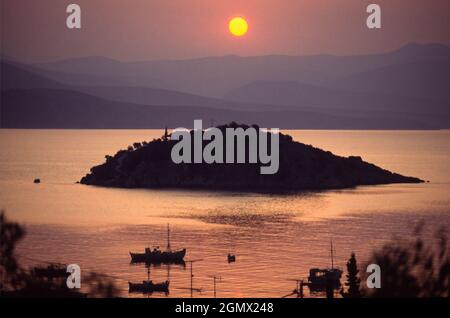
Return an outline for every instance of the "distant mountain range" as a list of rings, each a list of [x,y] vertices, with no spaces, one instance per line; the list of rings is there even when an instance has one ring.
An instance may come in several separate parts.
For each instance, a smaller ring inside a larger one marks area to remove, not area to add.
[[[450,47],[437,44],[422,45],[410,44],[396,51],[384,54],[357,56],[270,56],[248,57],[228,56],[186,60],[172,60],[141,62],[121,62],[102,57],[90,57],[33,65],[27,65],[3,58],[1,64],[1,127],[28,128],[156,128],[182,126],[190,127],[195,119],[202,119],[208,123],[222,124],[232,121],[255,123],[266,127],[336,129],[427,129],[450,128]]]

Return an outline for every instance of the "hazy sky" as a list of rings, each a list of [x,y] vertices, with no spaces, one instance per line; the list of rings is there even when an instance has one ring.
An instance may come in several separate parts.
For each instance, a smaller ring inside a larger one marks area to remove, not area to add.
[[[429,43],[436,42],[450,44],[450,0],[235,0],[22,0],[1,0],[1,37],[2,53],[27,62],[45,61],[73,57],[98,55],[124,60],[138,60],[184,58],[229,54],[248,55],[286,54],[297,55],[325,53],[342,55],[381,52],[395,49],[409,42]],[[228,20],[235,15],[245,16],[249,23],[249,33],[243,38],[235,38],[229,34],[227,27]],[[68,30],[66,26],[66,5],[76,3],[82,7],[82,30]],[[365,23],[367,17],[366,8],[369,3],[378,3],[382,9],[382,30],[368,30]]]

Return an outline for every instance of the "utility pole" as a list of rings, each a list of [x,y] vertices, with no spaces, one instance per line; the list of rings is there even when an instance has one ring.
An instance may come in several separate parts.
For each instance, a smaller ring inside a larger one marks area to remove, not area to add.
[[[304,281],[302,280],[300,280],[299,285],[299,293],[298,297],[300,298],[304,298],[303,288],[304,286]]]
[[[194,276],[193,271],[193,263],[196,262],[204,260],[202,259],[199,259],[195,260],[190,260],[185,262],[190,263],[190,290],[191,298],[193,298],[193,293],[194,289],[193,284],[193,280]],[[197,290],[196,288],[196,291],[199,291],[199,289]]]
[[[308,286],[309,283],[305,283],[304,280],[305,279],[288,279],[291,281],[295,281],[296,283],[296,288],[291,294],[284,296],[287,297],[296,294],[296,297],[299,298],[304,298],[304,286]]]
[[[217,281],[221,281],[223,279],[219,276],[215,276],[216,275],[212,276],[208,276],[212,278],[213,278],[214,290],[214,298],[217,298]]]

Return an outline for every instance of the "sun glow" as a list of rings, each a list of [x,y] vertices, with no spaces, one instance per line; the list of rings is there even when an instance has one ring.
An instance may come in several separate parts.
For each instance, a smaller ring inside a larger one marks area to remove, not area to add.
[[[246,20],[244,18],[240,17],[235,17],[229,21],[229,30],[231,34],[237,37],[240,37],[246,34],[248,30],[248,24]]]

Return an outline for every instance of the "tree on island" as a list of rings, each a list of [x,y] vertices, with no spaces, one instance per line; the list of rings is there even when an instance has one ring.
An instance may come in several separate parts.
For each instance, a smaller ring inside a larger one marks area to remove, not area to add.
[[[347,292],[344,292],[344,290],[341,290],[341,293],[344,298],[357,298],[361,297],[360,286],[360,280],[358,276],[359,271],[358,268],[356,259],[355,254],[353,251],[350,258],[347,263],[347,276],[346,274],[347,280],[344,286],[347,286]]]

